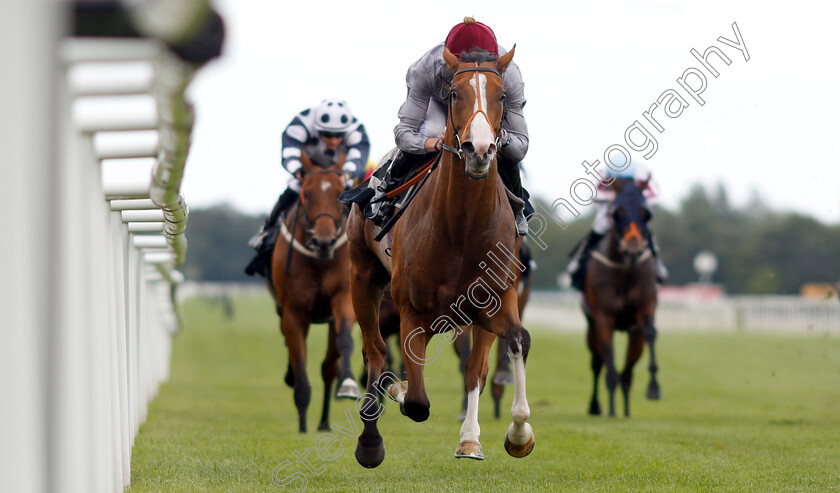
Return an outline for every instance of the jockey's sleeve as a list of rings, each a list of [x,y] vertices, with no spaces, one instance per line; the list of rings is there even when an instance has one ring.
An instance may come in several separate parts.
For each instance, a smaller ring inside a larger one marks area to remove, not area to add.
[[[529,144],[528,130],[523,111],[526,101],[524,94],[524,85],[519,67],[515,63],[511,63],[503,75],[505,86],[505,103],[502,126],[505,131],[505,136],[502,141],[502,154],[506,157],[517,162],[523,160],[528,150]],[[504,50],[500,48],[500,53]]]
[[[365,172],[365,166],[369,158],[370,146],[369,140],[364,125],[360,124],[345,135],[345,145],[347,146],[346,157],[346,161],[343,167],[344,171],[354,178],[360,178],[364,176]]]
[[[301,168],[302,164],[300,160],[302,149],[305,144],[310,138],[309,132],[299,115],[296,115],[283,132],[281,139],[282,148],[281,153],[281,164],[288,172],[293,174]]]
[[[435,91],[440,91],[439,83],[434,82],[443,76],[440,72],[446,70],[442,55],[444,46],[441,42],[425,54],[410,66],[406,74],[407,98],[400,108],[398,114],[399,122],[394,130],[396,144],[402,151],[415,154],[425,154],[425,142],[427,137],[420,133],[419,130],[425,118],[430,101],[435,95]]]

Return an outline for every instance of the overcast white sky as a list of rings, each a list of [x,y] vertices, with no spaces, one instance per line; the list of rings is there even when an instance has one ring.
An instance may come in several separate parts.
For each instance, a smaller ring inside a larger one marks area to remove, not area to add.
[[[409,65],[444,37],[467,14],[492,27],[502,47],[517,44],[515,59],[522,70],[528,102],[524,112],[531,132],[525,186],[544,199],[568,198],[571,182],[585,175],[580,161],[602,160],[605,148],[624,141],[624,132],[666,89],[681,89],[676,81],[686,68],[701,66],[688,50],[719,46],[733,61],[728,67],[713,58],[720,77],[709,77],[704,107],[689,99],[690,106],[676,119],[661,118],[665,133],[654,133],[660,149],[647,161],[637,152],[632,158],[653,170],[665,205],[675,206],[692,184],[725,182],[735,204],[744,204],[756,188],[773,208],[808,212],[827,222],[840,223],[840,102],[838,6],[830,2],[802,1],[777,7],[765,2],[696,2],[681,4],[671,1],[553,2],[450,1],[288,2],[277,0],[228,0],[214,2],[226,20],[227,36],[224,57],[201,70],[188,91],[197,108],[197,120],[182,191],[192,208],[226,201],[249,213],[267,213],[288,179],[280,164],[280,135],[295,113],[328,97],[343,97],[367,128],[375,158],[392,148],[397,111],[405,96],[404,74]],[[719,36],[735,40],[731,23],[736,21],[751,58],[747,62],[741,53],[716,41]]]

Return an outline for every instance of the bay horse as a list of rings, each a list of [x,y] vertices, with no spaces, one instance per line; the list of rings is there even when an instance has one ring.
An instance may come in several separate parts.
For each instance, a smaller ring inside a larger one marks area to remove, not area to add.
[[[337,375],[340,382],[336,397],[355,398],[361,395],[350,368],[353,349],[352,330],[355,320],[349,289],[349,248],[346,242],[346,218],[344,205],[337,200],[344,189],[343,157],[333,166],[326,168],[313,164],[306,155],[302,153],[301,197],[281,220],[281,233],[277,238],[271,258],[271,279],[265,279],[275,302],[276,311],[280,318],[280,329],[289,352],[289,362],[284,380],[294,391],[294,400],[299,419],[299,431],[304,434],[307,430],[306,412],[311,398],[311,389],[306,370],[306,339],[311,323],[329,323],[327,352],[321,370],[324,386],[324,398],[319,430],[329,430],[330,391]]]
[[[351,263],[350,281],[353,304],[363,335],[363,348],[368,372],[367,391],[359,414],[365,424],[354,453],[361,466],[375,468],[385,459],[385,446],[376,424],[381,411],[375,399],[385,382],[381,378],[385,360],[385,346],[377,322],[384,286],[390,281],[393,300],[400,312],[401,351],[406,365],[407,382],[393,383],[387,392],[400,403],[401,412],[418,423],[428,419],[430,407],[423,380],[423,365],[432,363],[440,349],[426,359],[426,349],[433,335],[471,327],[475,346],[466,364],[465,389],[468,393],[468,409],[454,457],[484,459],[479,439],[478,397],[486,381],[489,348],[497,336],[507,339],[514,373],[512,420],[505,437],[505,450],[514,457],[524,457],[533,450],[534,440],[525,388],[525,371],[531,336],[520,323],[515,286],[518,259],[514,257],[522,241],[516,234],[514,215],[496,165],[504,103],[504,87],[502,76],[512,59],[515,49],[500,57],[464,56],[462,61],[445,49],[444,60],[453,76],[449,89],[448,114],[439,166],[428,168],[427,183],[416,191],[414,199],[388,237],[374,240],[379,228],[366,220],[357,204],[353,206],[348,223]]]
[[[624,415],[630,417],[629,396],[634,366],[640,357],[646,341],[650,350],[650,380],[646,395],[648,399],[660,399],[661,391],[656,379],[657,367],[654,348],[657,332],[654,325],[654,314],[657,303],[657,272],[649,241],[650,235],[648,226],[651,216],[642,193],[645,183],[638,187],[632,179],[616,179],[610,186],[616,193],[611,209],[611,230],[595,249],[588,263],[583,295],[583,310],[588,324],[587,339],[594,381],[589,414],[601,415],[601,408],[597,397],[599,378],[602,367],[606,367],[606,382],[609,395],[609,416],[615,416],[614,393],[620,381],[624,402]],[[616,330],[628,332],[629,339],[624,369],[619,377],[613,357],[613,334]]]

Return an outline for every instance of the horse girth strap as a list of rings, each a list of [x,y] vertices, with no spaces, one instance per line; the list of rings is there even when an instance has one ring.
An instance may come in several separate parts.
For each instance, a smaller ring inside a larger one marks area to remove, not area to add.
[[[596,260],[600,263],[612,269],[625,270],[629,269],[628,265],[618,262],[613,261],[604,255],[600,252],[596,250],[592,252],[592,258]],[[647,260],[652,257],[652,252],[650,248],[647,248],[640,256],[636,262],[643,262]]]
[[[286,226],[285,221],[280,221],[280,232],[284,239],[297,251],[303,255],[312,258],[318,258],[317,253],[307,247],[294,238]],[[341,236],[337,238],[336,242],[333,247],[335,251],[347,242],[347,236],[345,231]]]

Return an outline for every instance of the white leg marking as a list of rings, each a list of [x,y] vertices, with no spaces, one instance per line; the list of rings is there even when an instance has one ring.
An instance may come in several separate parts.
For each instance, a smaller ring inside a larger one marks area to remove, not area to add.
[[[460,432],[460,440],[462,441],[469,440],[479,442],[480,428],[478,421],[479,391],[478,386],[468,393],[467,400],[468,404],[467,405],[466,418],[463,423]]]
[[[511,413],[513,421],[508,429],[507,435],[511,442],[518,445],[522,445],[528,442],[533,435],[532,428],[527,422],[530,416],[530,411],[526,395],[526,378],[524,357],[521,353],[517,354],[510,353],[514,379],[514,395],[511,409]]]

